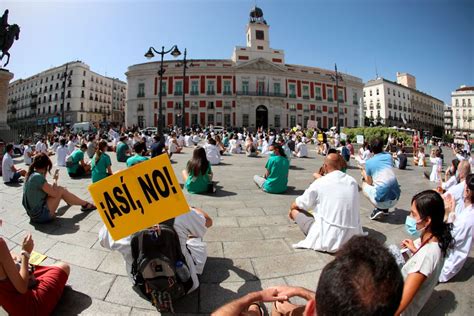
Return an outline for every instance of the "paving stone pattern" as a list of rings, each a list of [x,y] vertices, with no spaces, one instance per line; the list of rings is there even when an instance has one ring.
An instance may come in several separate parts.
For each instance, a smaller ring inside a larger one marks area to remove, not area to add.
[[[304,238],[297,225],[288,220],[287,215],[291,202],[309,186],[313,172],[321,166],[323,158],[310,151],[310,158],[292,160],[289,178],[289,191],[282,195],[272,195],[260,191],[252,181],[253,174],[263,175],[266,158],[248,158],[244,155],[224,156],[223,165],[213,166],[214,178],[218,183],[218,192],[213,195],[191,195],[185,192],[189,205],[203,208],[213,217],[214,225],[206,235],[209,257],[198,290],[178,302],[176,308],[179,315],[207,315],[219,306],[248,292],[280,284],[297,285],[315,289],[322,268],[333,259],[332,255],[308,250],[294,250],[291,245]],[[11,187],[0,184],[0,218],[4,220],[0,235],[7,241],[10,248],[18,252],[24,234],[32,231],[35,241],[35,249],[47,255],[46,265],[61,259],[71,264],[71,274],[63,296],[55,311],[55,315],[71,315],[75,314],[98,315],[106,314],[123,315],[157,315],[151,304],[141,299],[133,291],[120,255],[100,247],[97,234],[102,225],[98,213],[82,213],[78,207],[68,207],[62,204],[60,209],[61,215],[54,223],[32,226],[21,204],[23,186]],[[408,237],[404,230],[404,224],[412,196],[421,190],[431,188],[431,184],[423,178],[421,168],[410,165],[406,171],[395,170],[402,187],[402,197],[395,210],[382,221],[372,221],[367,217],[373,208],[361,194],[361,219],[365,232],[388,244],[398,244],[403,239]],[[474,305],[474,283],[472,277],[474,270],[473,251],[461,273],[451,282],[438,285],[422,313],[426,315],[471,315]],[[91,179],[72,180],[68,177],[65,169],[61,169],[59,183],[80,196],[91,199],[87,188]],[[184,153],[173,156],[173,167],[181,182],[181,171],[191,156],[192,148],[185,148]],[[125,168],[125,164],[116,162],[115,154],[111,153],[113,171]],[[347,171],[360,182],[361,177],[358,169],[352,167]],[[23,167],[21,156],[15,161]],[[0,307],[0,314],[6,313]],[[447,153],[448,162],[452,157]]]

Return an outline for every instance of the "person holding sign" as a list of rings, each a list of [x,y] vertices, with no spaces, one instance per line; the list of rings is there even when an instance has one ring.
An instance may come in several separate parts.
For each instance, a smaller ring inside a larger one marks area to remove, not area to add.
[[[34,244],[31,234],[27,234],[22,243],[22,250],[20,256],[10,252],[8,246],[4,239],[0,238],[0,304],[6,311],[10,315],[47,315],[51,314],[55,307],[61,296],[70,272],[70,266],[63,262],[59,262],[51,266],[36,266],[33,270],[29,265],[29,260]]]
[[[103,179],[108,176],[113,174],[111,167],[111,160],[109,156],[106,152],[107,148],[108,148],[108,144],[106,140],[101,140],[99,143],[95,153],[92,159],[91,165],[92,167],[92,182],[94,183]]]
[[[149,159],[148,157],[143,156],[143,155],[146,151],[146,145],[145,143],[140,141],[140,142],[135,143],[133,147],[134,147],[135,155],[129,158],[128,158],[126,163],[127,167],[130,167],[136,164]]]
[[[199,194],[200,193],[214,193],[214,188],[212,182],[213,173],[212,172],[211,165],[207,158],[205,149],[201,147],[197,147],[193,152],[193,156],[191,160],[187,164],[186,169],[182,171],[183,178],[185,182],[185,187],[189,193]]]
[[[81,211],[89,211],[97,209],[94,205],[76,196],[63,187],[57,185],[57,181],[59,176],[59,169],[56,170],[53,179],[54,181],[52,185],[47,182],[46,178],[46,174],[50,172],[52,168],[52,162],[46,153],[41,153],[36,155],[27,173],[24,188],[22,204],[26,210],[31,222],[44,223],[52,221],[56,216],[56,211],[62,199],[69,205],[82,205]]]

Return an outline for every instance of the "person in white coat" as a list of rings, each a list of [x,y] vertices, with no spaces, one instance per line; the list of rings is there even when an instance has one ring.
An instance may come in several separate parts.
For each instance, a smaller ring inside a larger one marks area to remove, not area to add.
[[[206,152],[206,156],[209,161],[211,165],[217,165],[221,163],[221,157],[219,149],[216,144],[216,140],[210,137],[208,138],[208,142],[204,147],[204,148]]]
[[[474,235],[474,173],[467,176],[465,184],[464,196],[465,200],[464,207],[460,213],[455,215],[453,226],[452,235],[455,241],[454,247],[455,248],[448,252],[448,255],[444,262],[444,264],[439,277],[439,282],[446,282],[453,278],[462,268],[468,257],[472,247]]]
[[[202,274],[205,263],[207,259],[207,245],[202,240],[208,228],[212,226],[212,220],[207,213],[200,209],[196,208],[191,208],[189,212],[176,217],[174,221],[173,227],[178,236],[182,253],[186,259],[186,263],[190,270],[191,277],[193,281],[193,285],[188,294],[198,288],[199,282],[197,274]],[[132,235],[128,236],[116,241],[113,240],[105,225],[104,224],[99,233],[99,241],[101,246],[107,249],[118,251],[123,256],[125,263],[127,274],[132,281],[131,270],[133,260],[131,245]],[[193,238],[188,237],[193,235]]]
[[[306,238],[293,246],[295,248],[304,248],[333,253],[339,250],[341,246],[347,242],[353,235],[364,235],[360,221],[359,207],[360,203],[357,181],[352,177],[340,171],[342,166],[341,156],[337,154],[329,154],[326,158],[322,169],[324,176],[321,174],[315,174],[316,179],[304,193],[295,200],[290,209],[289,217],[296,222],[306,236]]]

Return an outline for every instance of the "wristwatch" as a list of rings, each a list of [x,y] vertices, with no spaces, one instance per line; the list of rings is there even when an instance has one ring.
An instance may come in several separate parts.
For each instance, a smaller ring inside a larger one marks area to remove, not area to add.
[[[23,255],[29,259],[30,257],[30,253],[24,250],[22,250],[21,253],[22,257]]]

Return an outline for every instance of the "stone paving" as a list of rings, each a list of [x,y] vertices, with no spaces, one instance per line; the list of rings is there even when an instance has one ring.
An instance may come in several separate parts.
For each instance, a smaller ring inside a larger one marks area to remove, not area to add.
[[[222,165],[212,167],[218,184],[218,192],[214,195],[186,195],[190,206],[201,207],[213,217],[214,225],[205,236],[208,246],[208,258],[199,289],[176,304],[177,312],[182,315],[206,315],[224,303],[249,292],[280,284],[295,285],[315,289],[322,268],[332,259],[332,255],[308,250],[295,250],[290,246],[304,238],[297,225],[288,220],[287,214],[290,203],[307,188],[312,178],[311,174],[321,166],[322,158],[311,151],[309,159],[292,159],[289,180],[289,191],[283,195],[270,195],[258,190],[252,180],[253,175],[264,173],[265,158],[248,158],[243,155],[225,156]],[[98,242],[98,231],[102,225],[98,212],[82,213],[78,207],[61,207],[62,214],[54,223],[32,226],[21,204],[22,186],[10,187],[0,184],[0,218],[4,220],[0,233],[12,250],[19,252],[22,239],[27,232],[33,232],[36,250],[48,256],[44,264],[62,260],[71,264],[71,274],[64,294],[55,311],[56,315],[86,314],[145,315],[157,314],[149,302],[142,300],[133,292],[120,254],[103,249]],[[368,216],[372,208],[366,199],[361,195],[361,219],[365,232],[388,244],[398,244],[403,239],[408,237],[404,230],[404,222],[410,206],[411,197],[421,190],[430,188],[430,183],[422,177],[422,169],[410,165],[406,171],[396,171],[403,193],[397,208],[382,221],[371,221]],[[472,276],[474,271],[473,251],[460,274],[449,283],[438,285],[422,313],[426,315],[472,315],[474,306],[474,284]],[[87,189],[91,179],[71,180],[62,168],[59,183],[82,197],[91,199]],[[173,156],[175,171],[181,181],[180,173],[191,156],[192,148],[185,148],[184,153]],[[115,154],[111,154],[114,170],[126,168],[124,164],[116,162]],[[359,169],[352,168],[347,171],[360,182]],[[22,159],[17,157],[17,162],[22,166]],[[0,314],[6,313],[0,307]]]

